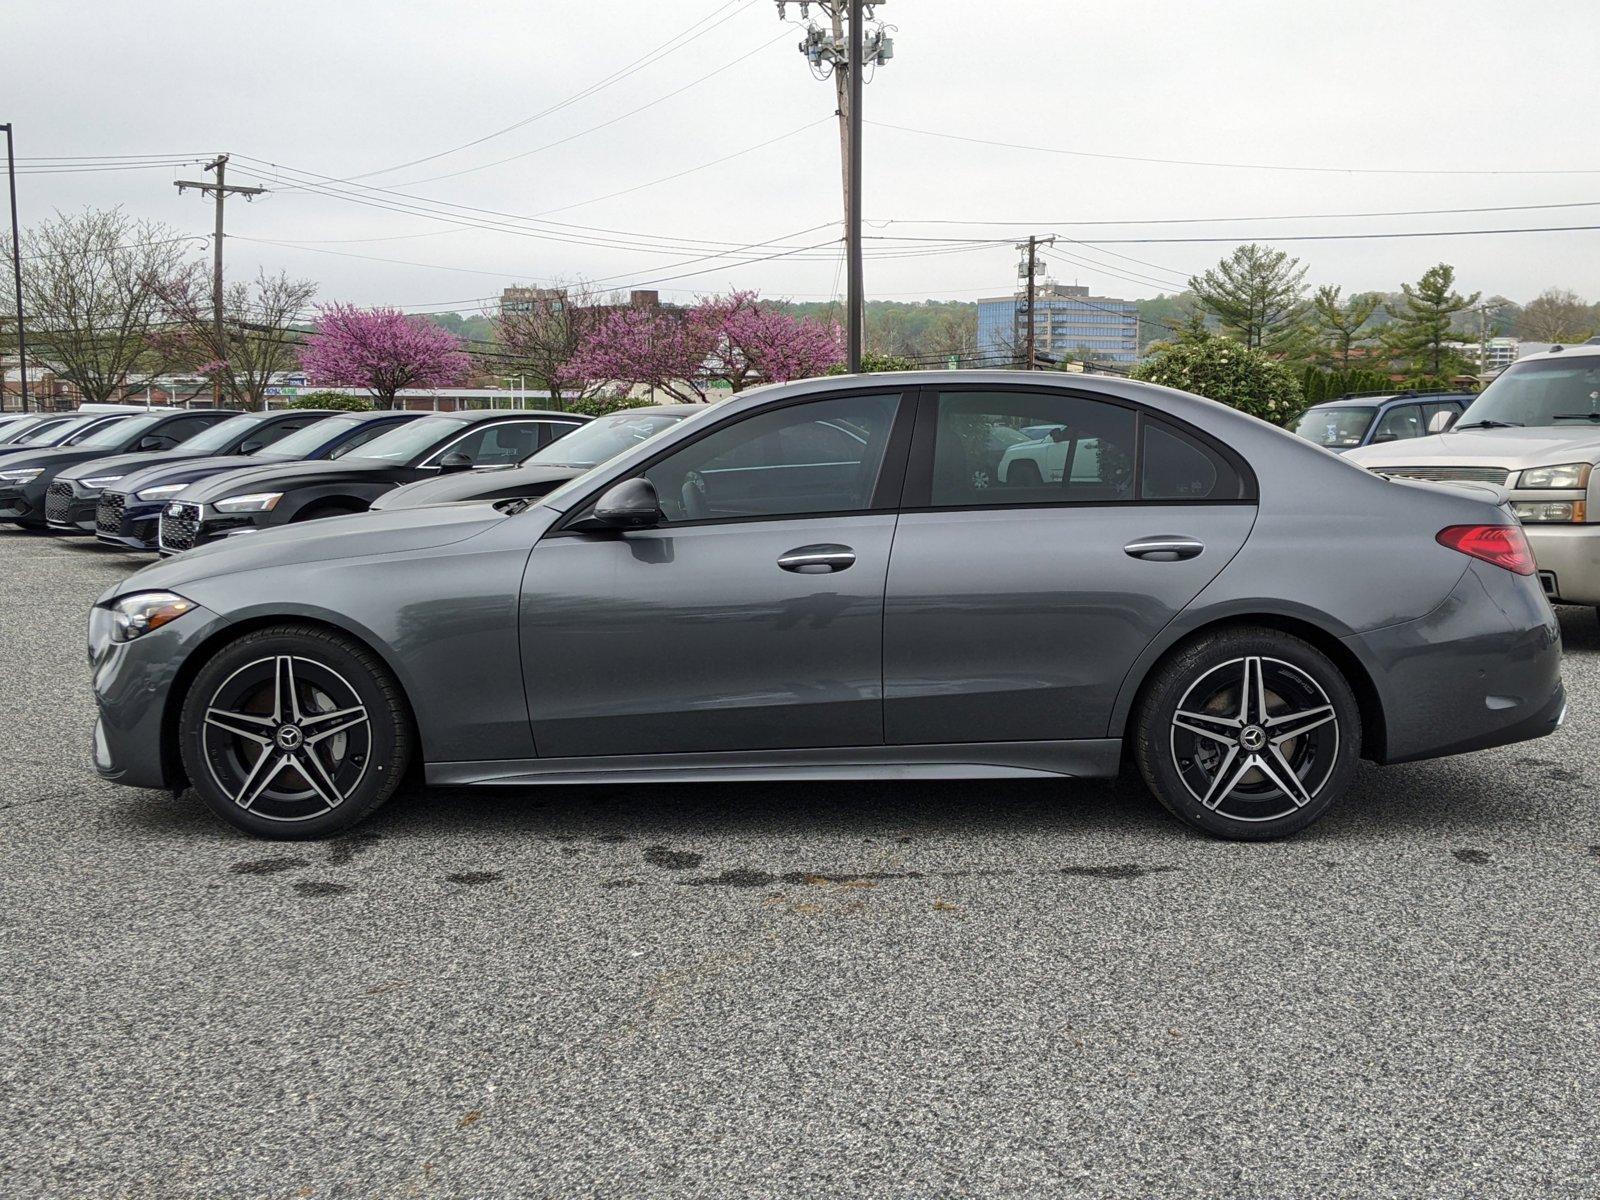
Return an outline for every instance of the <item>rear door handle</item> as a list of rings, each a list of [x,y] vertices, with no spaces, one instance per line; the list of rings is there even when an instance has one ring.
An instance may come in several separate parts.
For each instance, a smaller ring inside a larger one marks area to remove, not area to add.
[[[798,547],[782,555],[777,561],[779,567],[787,571],[805,574],[831,573],[847,569],[857,560],[852,547],[834,544],[820,544]]]
[[[1157,535],[1138,539],[1124,546],[1124,552],[1130,556],[1150,561],[1174,561],[1196,557],[1204,551],[1204,544],[1197,539],[1176,535]]]

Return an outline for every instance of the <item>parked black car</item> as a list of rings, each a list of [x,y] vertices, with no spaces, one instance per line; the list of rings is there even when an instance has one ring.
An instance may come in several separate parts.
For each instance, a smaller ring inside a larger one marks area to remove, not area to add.
[[[365,511],[378,497],[398,485],[480,466],[516,463],[588,420],[575,414],[532,410],[432,413],[394,429],[335,461],[274,464],[232,472],[196,483],[166,507],[160,520],[159,544],[162,554],[177,553],[221,538],[289,523]]]
[[[460,502],[524,498],[536,498],[695,413],[707,411],[708,405],[685,404],[633,409],[601,417],[540,450],[514,467],[487,467],[426,479],[398,487],[377,499],[371,507],[376,511]]]
[[[23,440],[33,434],[44,431],[73,419],[76,414],[69,413],[49,414],[12,414],[0,419],[0,446],[7,446]]]
[[[49,512],[46,496],[60,471],[114,455],[169,450],[217,423],[239,414],[223,409],[157,410],[130,416],[118,416],[76,444],[9,455],[0,458],[0,520],[34,528],[44,528],[51,515],[64,520],[70,507],[70,492],[50,497],[55,512]]]
[[[48,525],[56,532],[92,534],[96,532],[97,507],[104,488],[118,483],[129,473],[153,466],[200,459],[214,455],[247,456],[272,444],[288,434],[307,427],[334,413],[330,409],[238,413],[201,431],[174,448],[157,453],[142,452],[104,458],[61,470],[47,492]]]
[[[14,429],[12,442],[0,443],[0,465],[9,460],[10,456],[28,453],[40,449],[75,445],[106,426],[134,415],[133,413],[66,413],[31,419],[28,425]]]
[[[157,465],[139,467],[102,491],[96,510],[96,534],[99,540],[115,547],[157,551],[160,513],[182,490],[203,479],[269,463],[332,460],[352,451],[397,426],[424,415],[417,412],[388,410],[366,413],[342,413],[320,419],[252,453],[172,460],[168,455],[155,456]]]

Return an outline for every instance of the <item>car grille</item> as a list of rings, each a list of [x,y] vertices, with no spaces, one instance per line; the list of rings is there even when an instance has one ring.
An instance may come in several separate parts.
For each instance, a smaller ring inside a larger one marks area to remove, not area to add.
[[[199,505],[174,502],[163,510],[159,523],[159,544],[165,550],[180,552],[193,548],[202,520]]]
[[[1373,468],[1375,472],[1386,477],[1438,482],[1470,482],[1485,483],[1501,486],[1507,485],[1511,474],[1507,469],[1498,467],[1444,466],[1437,467],[1411,466]]]
[[[96,527],[99,532],[112,535],[120,535],[127,498],[125,494],[113,492],[103,492],[96,509]]]
[[[45,515],[47,521],[66,523],[69,519],[73,494],[72,485],[64,482],[52,482],[46,492]]]

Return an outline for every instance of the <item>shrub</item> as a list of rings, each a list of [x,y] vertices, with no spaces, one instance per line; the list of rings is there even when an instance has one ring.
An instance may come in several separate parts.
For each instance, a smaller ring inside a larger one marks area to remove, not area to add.
[[[363,397],[332,391],[315,391],[297,397],[289,401],[286,407],[302,409],[331,409],[344,411],[361,412],[370,411],[373,407],[370,401]]]
[[[578,398],[566,401],[562,406],[567,411],[592,417],[598,417],[629,409],[654,407],[656,402],[646,397],[635,397],[624,394],[616,395]]]
[[[1157,343],[1151,354],[1131,371],[1132,378],[1193,392],[1279,425],[1295,417],[1303,406],[1302,385],[1290,369],[1263,352],[1224,337],[1211,336],[1177,343]]]
[[[918,369],[918,364],[912,360],[902,356],[872,352],[865,352],[862,357],[862,373],[873,373],[912,371]],[[826,375],[840,375],[848,373],[847,363],[839,362],[828,368]]]

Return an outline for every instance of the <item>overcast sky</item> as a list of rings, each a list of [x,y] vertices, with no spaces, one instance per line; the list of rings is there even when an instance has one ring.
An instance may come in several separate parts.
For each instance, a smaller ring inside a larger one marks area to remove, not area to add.
[[[211,231],[210,205],[170,181],[200,176],[198,166],[43,174],[40,157],[233,153],[229,182],[264,183],[272,194],[228,209],[229,277],[282,267],[320,282],[319,298],[467,309],[511,282],[587,278],[617,287],[655,283],[676,298],[738,286],[798,299],[826,299],[842,286],[835,246],[743,264],[703,256],[770,241],[762,256],[838,238],[841,198],[832,84],[815,81],[770,0],[473,0],[273,0],[6,0],[0,22],[0,119],[16,123],[23,224],[57,209],[115,205],[200,236]],[[870,125],[864,142],[867,233],[881,237],[1007,239],[1054,232],[1095,246],[1060,244],[1055,276],[1115,296],[1154,296],[1226,254],[1228,243],[1107,243],[1108,238],[1238,237],[1600,224],[1600,148],[1593,135],[1600,39],[1594,0],[1210,0],[983,0],[886,0],[878,15],[896,28],[895,57],[867,86],[867,120],[950,135],[1102,155],[1364,170],[1292,171],[1133,162],[979,144]],[[1389,290],[1440,260],[1455,264],[1462,287],[1524,300],[1552,285],[1600,299],[1600,231],[1278,243],[1310,264],[1309,282]],[[1007,243],[970,247],[869,240],[868,297],[966,299],[1011,289],[1017,256]],[[1590,208],[1279,221],[1272,216],[1589,202]],[[680,35],[700,34],[614,85],[529,121]],[[1385,174],[1376,171],[1563,171],[1567,174]],[[1149,224],[1193,217],[1256,219],[1221,224]],[[777,137],[779,141],[700,170],[689,170]],[[353,200],[288,185],[296,177]]]

